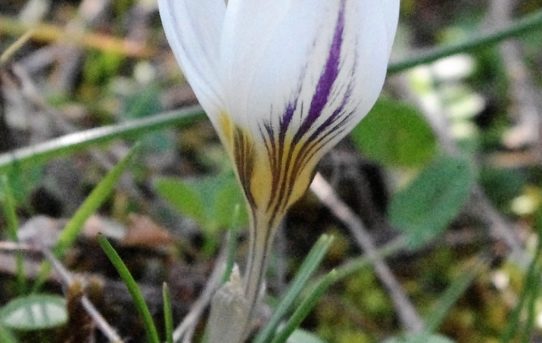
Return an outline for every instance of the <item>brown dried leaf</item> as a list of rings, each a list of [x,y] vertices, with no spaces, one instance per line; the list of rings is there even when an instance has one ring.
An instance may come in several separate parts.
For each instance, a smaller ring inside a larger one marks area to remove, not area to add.
[[[174,244],[174,239],[170,233],[165,229],[157,224],[150,218],[146,216],[137,214],[130,214],[129,218],[128,229],[121,243],[126,246],[133,246],[153,248],[160,248]]]

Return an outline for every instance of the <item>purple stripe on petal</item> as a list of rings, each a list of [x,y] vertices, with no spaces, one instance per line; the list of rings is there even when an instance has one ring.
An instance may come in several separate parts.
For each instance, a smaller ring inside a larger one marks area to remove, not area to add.
[[[292,119],[297,106],[297,101],[292,101],[294,102],[289,103],[284,114],[283,115],[280,121],[279,138],[280,143],[283,144],[286,133]]]
[[[310,136],[309,140],[313,140],[320,136],[323,132],[335,122],[343,113],[345,107],[348,103],[350,99],[351,91],[350,86],[342,101],[339,107],[335,109],[331,116],[328,117]]]
[[[343,0],[341,6],[332,42],[327,60],[317,85],[315,93],[312,99],[308,114],[294,137],[294,142],[296,142],[310,129],[312,125],[319,117],[328,101],[333,86],[339,74],[339,69],[345,21],[344,10],[345,1]]]

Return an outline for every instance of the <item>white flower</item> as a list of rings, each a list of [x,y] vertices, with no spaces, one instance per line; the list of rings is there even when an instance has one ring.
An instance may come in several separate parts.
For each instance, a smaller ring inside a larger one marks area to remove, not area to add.
[[[234,162],[253,216],[253,255],[255,246],[267,246],[272,239],[274,229],[290,205],[306,191],[314,173],[314,169],[321,156],[349,132],[367,113],[374,104],[382,88],[398,20],[399,0],[228,0],[159,0],[160,13],[168,40],[187,79],[220,136]],[[262,251],[261,260],[265,260],[266,251]],[[257,288],[249,291],[257,294]]]
[[[355,126],[374,104],[382,87],[398,18],[399,0],[230,0],[226,6],[224,0],[159,0],[160,12],[167,37],[187,79],[234,159],[249,199],[261,210],[268,207],[284,210],[306,190],[315,165],[319,158]]]

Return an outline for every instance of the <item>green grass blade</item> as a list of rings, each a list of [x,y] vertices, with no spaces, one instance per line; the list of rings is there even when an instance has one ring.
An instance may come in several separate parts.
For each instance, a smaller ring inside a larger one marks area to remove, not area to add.
[[[163,309],[164,315],[165,331],[166,343],[173,343],[173,317],[170,292],[167,283],[164,283],[162,289],[163,302],[164,306]]]
[[[142,294],[136,282],[126,266],[116,251],[104,236],[98,236],[98,242],[110,261],[116,269],[127,288],[142,318],[145,328],[147,336],[149,342],[154,343],[160,343],[158,332],[149,310]]]
[[[542,239],[539,238],[533,259],[528,269],[525,277],[525,281],[521,295],[517,305],[511,314],[506,328],[501,338],[501,342],[505,343],[510,342],[522,331],[521,319],[523,311],[526,307],[529,309],[530,301],[533,301],[534,295],[538,293],[538,289],[540,286],[540,258],[542,254]],[[527,322],[526,327],[530,326]],[[526,328],[522,329],[526,331]]]
[[[2,175],[0,178],[0,185],[3,195],[2,207],[5,216],[8,238],[14,242],[18,242],[18,233],[19,224],[16,212],[16,208],[13,196],[9,182],[6,176]],[[16,256],[16,269],[17,289],[20,294],[24,294],[27,289],[24,265],[24,257],[22,252],[17,251]]]
[[[437,330],[444,320],[449,311],[459,298],[473,282],[476,277],[481,273],[486,266],[486,262],[480,260],[475,262],[474,266],[471,266],[457,278],[454,281],[445,291],[437,302],[432,308],[430,313],[425,320],[426,326],[425,330],[428,332],[433,332]]]
[[[233,216],[232,227],[228,230],[227,235],[227,251],[226,264],[223,277],[222,278],[222,284],[228,281],[232,272],[234,266],[235,260],[235,255],[237,247],[238,230],[236,229],[239,221],[240,215],[240,205],[236,205]]]
[[[429,63],[445,57],[460,53],[471,52],[475,50],[488,47],[499,43],[507,39],[515,37],[522,37],[531,32],[542,29],[542,10],[540,10],[514,21],[508,26],[494,32],[473,37],[463,42],[447,46],[434,48],[411,58],[406,59],[397,63],[390,64],[388,68],[388,73],[392,74],[401,72],[423,64]]]
[[[277,306],[270,320],[264,328],[256,337],[253,342],[257,343],[269,342],[280,323],[283,317],[293,306],[300,293],[302,292],[311,276],[318,267],[330,247],[333,240],[333,237],[326,235],[322,235],[303,262],[299,269],[288,290]]]
[[[199,106],[195,106],[176,111],[159,114],[146,118],[109,126],[105,126],[93,129],[78,132],[59,137],[55,139],[42,143],[8,152],[0,155],[0,174],[6,173],[10,171],[16,172],[30,166],[34,166],[54,158],[68,155],[98,144],[103,144],[119,138],[137,138],[152,132],[174,126],[187,126],[204,117],[204,113]]]
[[[17,241],[17,232],[19,224],[16,213],[14,201],[9,183],[9,182],[6,176],[2,175],[0,178],[0,184],[3,196],[2,206],[6,221],[6,226],[7,230],[8,238],[13,241]]]
[[[62,257],[66,250],[72,246],[83,227],[86,221],[105,201],[109,197],[113,190],[115,185],[131,162],[138,149],[137,145],[118,163],[112,168],[93,190],[76,212],[70,219],[60,234],[57,242],[53,250],[54,254],[58,257]],[[37,291],[45,281],[51,270],[51,264],[45,261],[40,267],[38,277],[33,287],[33,292]]]
[[[336,275],[337,281],[344,279],[358,272],[362,269],[371,266],[375,258],[384,258],[394,254],[400,251],[408,248],[408,241],[404,237],[400,237],[386,244],[379,248],[375,251],[374,258],[364,255],[360,257],[354,258],[350,261],[343,264],[336,269]]]
[[[542,278],[542,244],[541,240],[542,234],[542,213],[540,210],[535,221],[535,226],[538,232],[538,243],[533,262],[535,264],[532,266],[533,272],[533,276],[529,281],[528,279],[529,284],[527,287],[532,290],[529,298],[527,302],[527,313],[526,324],[521,337],[521,342],[529,342],[535,325],[537,313],[537,305],[541,291],[540,281]]]
[[[68,222],[60,234],[54,250],[56,256],[62,256],[68,248],[72,246],[82,229],[86,221],[105,201],[111,194],[116,184],[130,163],[137,150],[137,146],[130,150],[130,151],[118,164],[114,166],[92,191]]]
[[[271,343],[284,343],[290,336],[300,325],[302,322],[312,310],[322,296],[333,283],[336,282],[336,274],[334,270],[325,276],[310,293],[302,302],[287,322],[286,324],[271,341]]]
[[[520,342],[530,342],[533,331],[535,324],[537,311],[536,310],[537,301],[538,301],[540,293],[540,282],[542,274],[542,267],[539,261],[534,269],[533,277],[530,281],[528,286],[531,290],[530,295],[526,303],[527,317],[525,320],[525,326],[521,335]]]

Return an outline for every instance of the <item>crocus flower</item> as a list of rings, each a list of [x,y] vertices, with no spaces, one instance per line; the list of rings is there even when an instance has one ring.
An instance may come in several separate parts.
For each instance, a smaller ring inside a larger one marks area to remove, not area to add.
[[[260,289],[268,251],[277,227],[288,208],[304,194],[312,179],[317,162],[366,115],[375,102],[382,88],[397,24],[400,0],[159,0],[160,13],[167,38],[184,74],[219,135],[234,164],[252,217],[249,259],[244,287],[249,302],[255,302]]]

